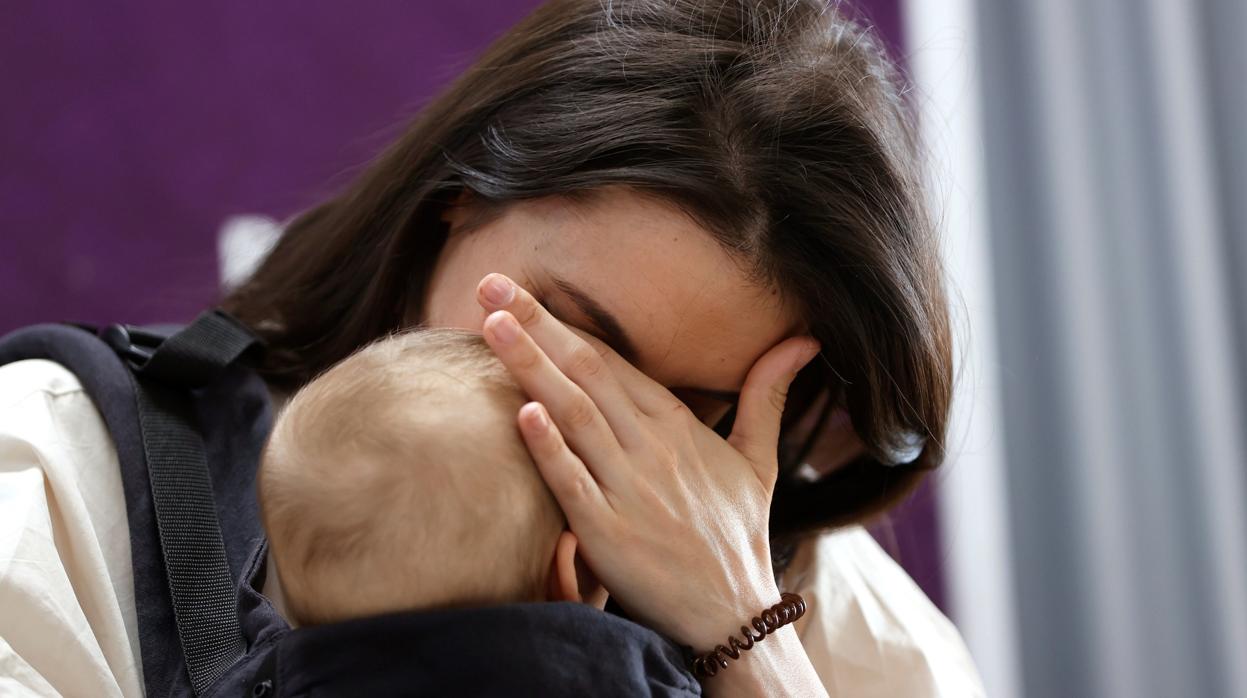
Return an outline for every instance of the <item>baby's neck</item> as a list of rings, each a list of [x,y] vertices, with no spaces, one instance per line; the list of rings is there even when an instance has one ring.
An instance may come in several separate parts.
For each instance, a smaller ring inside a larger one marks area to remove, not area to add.
[[[292,627],[296,626],[286,608],[284,594],[281,587],[275,563],[270,549],[266,554],[265,568],[266,572],[260,593],[268,599],[275,610]],[[270,400],[270,410],[272,415],[277,415],[284,407],[290,397],[290,393],[266,382],[266,386]]]
[[[284,593],[281,587],[276,565],[271,550],[266,552],[265,576],[260,593],[267,598],[274,609],[292,628],[297,627],[286,607]]]

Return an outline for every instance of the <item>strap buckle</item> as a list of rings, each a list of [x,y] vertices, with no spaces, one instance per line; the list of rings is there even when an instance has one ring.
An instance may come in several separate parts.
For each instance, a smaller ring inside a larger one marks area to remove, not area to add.
[[[138,377],[157,381],[171,387],[190,389],[200,388],[216,380],[226,369],[262,344],[250,330],[223,311],[213,310],[203,313],[190,324],[179,328],[143,327],[121,324],[111,325],[100,335],[101,339],[120,356]]]
[[[166,338],[165,335],[138,327],[119,323],[111,325],[104,329],[99,337],[129,364],[132,369],[139,371],[147,364]]]

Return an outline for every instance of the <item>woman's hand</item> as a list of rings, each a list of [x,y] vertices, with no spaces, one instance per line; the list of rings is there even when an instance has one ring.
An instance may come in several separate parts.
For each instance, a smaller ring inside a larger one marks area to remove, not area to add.
[[[769,509],[777,471],[777,440],[787,387],[796,374],[818,351],[817,342],[807,337],[786,339],[762,356],[752,368],[742,390],[733,432],[726,441],[703,424],[669,391],[637,370],[599,341],[575,332],[551,316],[531,295],[503,275],[491,274],[478,286],[478,301],[490,314],[483,323],[486,341],[532,399],[520,412],[517,421],[530,452],[580,540],[585,560],[622,607],[636,620],[699,650],[721,643],[748,618],[780,599],[772,573],[768,534]]]

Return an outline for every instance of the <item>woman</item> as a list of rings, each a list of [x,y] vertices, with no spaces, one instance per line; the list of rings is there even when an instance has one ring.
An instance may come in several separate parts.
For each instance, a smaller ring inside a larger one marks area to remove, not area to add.
[[[277,400],[371,339],[408,325],[478,328],[534,401],[517,414],[518,426],[596,573],[628,615],[695,649],[708,650],[759,610],[778,602],[780,586],[806,594],[812,609],[800,631],[780,630],[704,685],[714,695],[801,694],[966,695],[980,690],[956,634],[858,528],[835,538],[818,532],[865,518],[893,504],[939,463],[952,388],[948,322],[934,232],[927,216],[907,113],[893,72],[872,36],[817,0],[749,2],[553,0],[502,37],[342,194],[296,218],[260,269],[222,304],[270,345],[263,371]],[[68,571],[72,588],[110,591],[81,604],[92,636],[132,634],[133,612],[116,546],[100,545],[107,573]],[[134,679],[133,657],[114,639],[86,652],[109,673]],[[88,506],[94,522],[106,504]]]

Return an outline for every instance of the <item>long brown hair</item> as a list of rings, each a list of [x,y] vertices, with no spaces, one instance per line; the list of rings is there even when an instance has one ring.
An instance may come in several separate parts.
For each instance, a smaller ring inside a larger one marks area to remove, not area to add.
[[[787,460],[817,461],[818,455],[796,444],[814,442],[793,433],[799,416],[818,408],[817,430],[835,407],[846,409],[868,453],[812,483],[781,474],[772,514],[772,535],[787,540],[818,527],[857,521],[894,503],[940,462],[951,394],[951,339],[936,237],[926,206],[911,117],[902,85],[873,33],[818,0],[550,0],[498,40],[341,194],[297,217],[253,277],[226,298],[222,306],[258,332],[271,347],[262,370],[271,382],[293,389],[371,340],[401,327],[406,309],[418,305],[447,231],[440,214],[465,190],[487,206],[620,184],[667,198],[683,207],[799,310],[824,350],[793,385],[785,421]],[[886,465],[917,438],[926,440],[920,454],[905,464]]]

